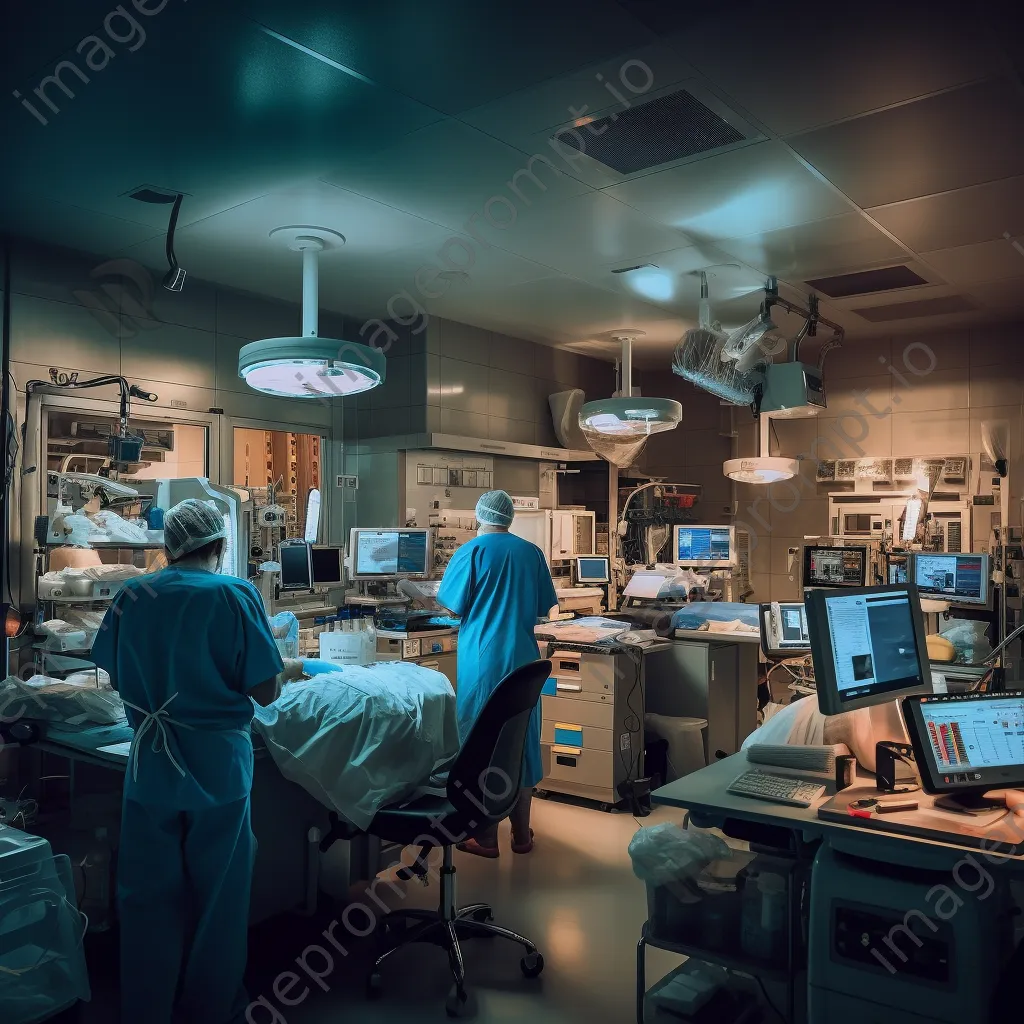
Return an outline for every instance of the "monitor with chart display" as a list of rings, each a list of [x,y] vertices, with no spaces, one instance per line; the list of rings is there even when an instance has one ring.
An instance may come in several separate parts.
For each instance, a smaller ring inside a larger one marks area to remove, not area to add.
[[[970,791],[983,792],[987,789],[1020,788],[1024,783],[1024,691],[969,693],[912,697],[903,701],[904,715],[924,790],[933,794],[964,794]]]
[[[803,587],[850,587],[859,588],[866,586],[867,550],[864,546],[835,547],[807,545],[804,549],[803,572]]]
[[[682,566],[727,567],[735,564],[735,544],[733,527],[728,525],[687,525],[675,526],[673,547],[675,564]]]
[[[913,555],[913,578],[919,592],[922,596],[944,600],[957,604],[987,605],[989,594],[989,556],[985,554],[961,553],[955,554],[918,552]]]
[[[283,591],[310,590],[312,586],[310,559],[310,546],[305,543],[282,543],[279,550],[279,559],[281,566],[281,575],[280,586]]]
[[[339,547],[313,545],[310,549],[311,579],[314,587],[327,587],[341,585],[343,581],[343,550]]]
[[[805,607],[820,710],[824,715],[834,715],[858,708],[880,704],[909,695],[932,692],[932,682],[919,597],[912,585],[889,585],[847,590],[808,590],[805,594]]]
[[[350,537],[351,574],[354,579],[365,579],[399,577],[423,578],[429,574],[431,550],[431,533],[430,529],[352,529]]]
[[[761,646],[766,657],[777,659],[805,655],[810,651],[810,647],[806,611],[803,603],[789,602],[771,602],[760,605]]]
[[[576,556],[575,561],[575,568],[576,582],[580,584],[601,585],[610,583],[610,559],[606,556]]]

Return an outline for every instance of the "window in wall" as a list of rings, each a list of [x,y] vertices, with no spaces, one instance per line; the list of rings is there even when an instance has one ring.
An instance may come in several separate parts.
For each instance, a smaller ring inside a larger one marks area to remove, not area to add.
[[[234,485],[252,489],[257,507],[269,500],[269,488],[274,487],[276,501],[286,509],[286,537],[302,538],[306,530],[305,518],[311,492],[323,488],[322,464],[323,438],[318,435],[237,427],[234,431]]]

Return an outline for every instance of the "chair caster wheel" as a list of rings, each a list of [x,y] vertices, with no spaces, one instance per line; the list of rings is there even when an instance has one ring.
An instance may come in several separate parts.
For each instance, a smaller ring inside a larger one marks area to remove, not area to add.
[[[367,998],[371,1000],[375,1000],[380,998],[383,991],[382,980],[379,973],[375,972],[367,978],[366,990]]]
[[[469,1000],[467,991],[455,985],[454,984],[446,1000],[446,1011],[448,1016],[452,1018],[460,1018],[465,1017],[468,1013]]]
[[[534,979],[540,976],[544,969],[545,964],[543,956],[538,952],[525,955],[520,962],[521,969],[524,976],[529,979]]]

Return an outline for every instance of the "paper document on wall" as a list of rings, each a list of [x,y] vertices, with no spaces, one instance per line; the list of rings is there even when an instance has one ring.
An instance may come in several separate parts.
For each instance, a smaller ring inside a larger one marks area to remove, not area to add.
[[[650,599],[656,598],[668,581],[668,576],[645,573],[635,573],[623,592],[623,596]]]

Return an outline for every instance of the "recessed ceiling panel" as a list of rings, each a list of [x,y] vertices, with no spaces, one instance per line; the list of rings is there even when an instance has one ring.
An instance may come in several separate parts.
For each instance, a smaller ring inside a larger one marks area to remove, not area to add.
[[[696,27],[686,27],[666,40],[760,121],[779,134],[789,134],[975,80],[992,73],[996,65],[995,45],[988,35],[984,16],[970,16],[962,6],[913,0],[893,4],[879,0],[831,6],[797,0],[784,1],[747,9],[740,15],[711,6],[711,17]]]
[[[872,207],[981,183],[1024,173],[1024,102],[1007,83],[993,79],[790,138],[790,145],[861,207]]]
[[[718,244],[726,252],[767,274],[790,280],[804,280],[825,273],[846,268],[861,267],[875,262],[905,255],[905,250],[859,214],[846,214],[841,216],[778,230],[723,240]]]
[[[778,143],[766,142],[637,178],[608,188],[605,192],[697,240],[711,242],[818,220],[849,212],[851,206],[831,188],[806,169]]]
[[[1013,237],[1024,234],[1024,176],[1017,176],[957,190],[870,209],[868,214],[917,252],[948,248],[1002,238],[1008,233]]]
[[[928,285],[928,281],[906,265],[902,264],[853,272],[824,278],[811,279],[806,282],[813,288],[832,298],[844,298],[891,291]]]
[[[974,311],[978,308],[977,304],[963,296],[952,295],[892,304],[858,308],[853,311],[865,319],[874,322],[883,322],[914,319],[932,316]]]

